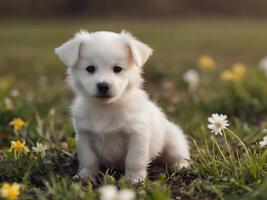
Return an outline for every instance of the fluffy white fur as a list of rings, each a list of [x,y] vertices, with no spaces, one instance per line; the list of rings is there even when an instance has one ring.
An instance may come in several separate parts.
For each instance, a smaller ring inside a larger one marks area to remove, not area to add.
[[[152,53],[152,49],[145,44],[139,41],[127,32],[116,33],[110,32],[98,32],[90,33],[85,31],[81,31],[68,41],[61,46],[55,49],[55,52],[63,63],[68,67],[68,82],[77,95],[72,106],[72,112],[73,122],[76,133],[78,160],[80,164],[79,177],[93,179],[99,173],[99,167],[103,164],[111,165],[112,167],[125,169],[126,178],[134,182],[143,181],[146,177],[148,164],[159,155],[171,167],[188,167],[190,158],[189,147],[186,138],[179,126],[169,121],[159,107],[149,100],[148,96],[142,88],[142,67]],[[110,86],[109,97],[105,98],[98,97],[99,92],[96,85],[100,82],[105,82]],[[96,70],[93,74],[85,70],[87,66],[95,66]],[[122,67],[122,71],[114,74],[113,67],[118,66]]]

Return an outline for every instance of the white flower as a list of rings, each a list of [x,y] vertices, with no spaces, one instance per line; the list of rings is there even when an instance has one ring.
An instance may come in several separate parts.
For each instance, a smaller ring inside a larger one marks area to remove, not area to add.
[[[53,108],[49,110],[49,114],[52,116],[56,115],[55,114],[55,109]]]
[[[102,186],[99,190],[100,196],[100,200],[133,200],[135,199],[135,195],[134,191],[127,189],[122,189],[118,191],[118,189],[113,185],[105,185],[107,186]]]
[[[184,81],[188,83],[189,87],[189,91],[190,89],[191,91],[196,89],[199,84],[199,75],[197,71],[195,70],[189,69],[191,70],[186,71],[183,76]]]
[[[267,56],[265,57],[260,61],[258,65],[261,70],[263,70],[263,71],[267,76]]]
[[[9,97],[5,97],[3,100],[5,108],[8,110],[12,110],[14,107],[14,105],[12,101]]]
[[[267,144],[267,136],[266,136],[262,139],[264,140],[259,143],[260,144],[260,148],[264,148]]]
[[[45,156],[47,149],[48,151],[48,146],[46,145],[41,144],[43,143],[37,142],[35,147],[32,147],[32,150],[37,153],[41,155],[42,157]]]
[[[212,130],[210,131],[216,135],[220,134],[221,136],[222,134],[222,130],[226,128],[228,125],[229,127],[228,119],[227,121],[227,116],[222,114],[218,115],[220,114],[214,113],[216,114],[212,114],[212,116],[208,118],[209,125],[208,123],[208,128]]]
[[[18,97],[19,95],[19,91],[17,89],[13,89],[10,91],[10,95],[13,97]]]

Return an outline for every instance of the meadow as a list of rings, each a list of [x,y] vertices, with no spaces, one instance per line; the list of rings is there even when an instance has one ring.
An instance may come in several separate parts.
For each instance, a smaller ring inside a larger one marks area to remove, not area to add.
[[[3,195],[4,183],[18,183],[20,195],[16,189],[11,199],[52,199],[99,199],[99,189],[104,185],[115,185],[119,188],[127,188],[135,192],[136,199],[153,200],[184,199],[194,200],[205,199],[267,199],[267,150],[260,147],[260,143],[267,134],[267,75],[258,68],[258,61],[267,55],[266,21],[251,19],[169,19],[123,20],[111,19],[107,20],[93,19],[67,18],[63,19],[31,20],[20,19],[0,20],[0,35],[0,183],[2,199],[9,199]],[[152,165],[149,170],[149,177],[143,184],[135,185],[128,183],[122,173],[112,169],[103,169],[96,184],[71,180],[79,168],[75,152],[75,134],[71,124],[69,109],[73,95],[65,83],[65,67],[53,53],[53,49],[68,39],[81,28],[90,31],[106,30],[118,32],[125,29],[131,32],[154,49],[154,54],[144,68],[145,88],[153,99],[165,110],[170,119],[180,124],[189,137],[192,157],[191,167],[173,172],[165,168]],[[227,115],[230,126],[220,135],[214,136],[207,127],[209,118],[214,113]],[[197,86],[190,90],[182,75],[189,69],[193,69],[200,76]],[[235,79],[223,76],[226,70],[231,70],[234,63],[239,63],[244,70],[241,76]],[[200,67],[199,58],[204,55],[209,55],[208,61],[212,60],[212,67]],[[37,142],[43,144],[45,149],[42,153],[34,148]],[[15,151],[16,145],[24,146],[21,154]],[[26,149],[23,144],[13,143],[18,140],[25,143]],[[16,117],[23,120],[11,123]]]

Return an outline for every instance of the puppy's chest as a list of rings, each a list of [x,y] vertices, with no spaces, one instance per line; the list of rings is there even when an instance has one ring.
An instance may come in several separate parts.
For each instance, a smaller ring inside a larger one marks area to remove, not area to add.
[[[87,130],[91,135],[90,140],[91,144],[94,148],[95,151],[98,156],[104,163],[121,168],[124,168],[124,161],[126,156],[127,150],[130,134],[128,133],[127,126],[129,125],[126,121],[121,119],[120,116],[115,116],[119,113],[111,113],[113,114],[108,113],[104,114],[98,113],[94,113],[94,115],[87,116],[83,116],[83,118],[76,119],[76,124],[80,129]]]
[[[123,116],[121,113],[115,111],[113,112],[99,112],[89,113],[79,117],[76,121],[77,126],[82,129],[89,130],[92,132],[96,134],[102,135],[112,133],[125,132],[125,129],[127,129],[127,121]]]
[[[126,156],[128,143],[129,141],[128,135],[122,132],[112,132],[114,133],[103,134],[99,135],[99,134],[95,135],[94,146],[95,146],[95,150],[97,154],[102,160],[104,163],[113,165],[118,167],[122,167],[123,169],[124,161]]]

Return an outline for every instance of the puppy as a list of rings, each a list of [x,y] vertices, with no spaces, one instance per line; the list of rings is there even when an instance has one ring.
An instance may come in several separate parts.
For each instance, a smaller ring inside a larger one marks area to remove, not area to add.
[[[152,53],[152,49],[132,36],[130,33],[122,31],[121,33],[105,32],[95,32],[91,33],[82,31],[75,34],[75,36],[61,46],[55,49],[55,53],[67,67],[68,81],[69,84],[76,94],[76,97],[71,107],[73,123],[76,134],[77,148],[77,152],[80,165],[78,176],[83,179],[93,179],[99,173],[99,166],[106,164],[116,168],[124,169],[127,179],[133,182],[143,181],[147,175],[147,166],[153,159],[159,156],[172,168],[188,166],[190,157],[188,143],[185,136],[179,126],[169,121],[159,107],[149,100],[148,96],[142,88],[142,68]]]

